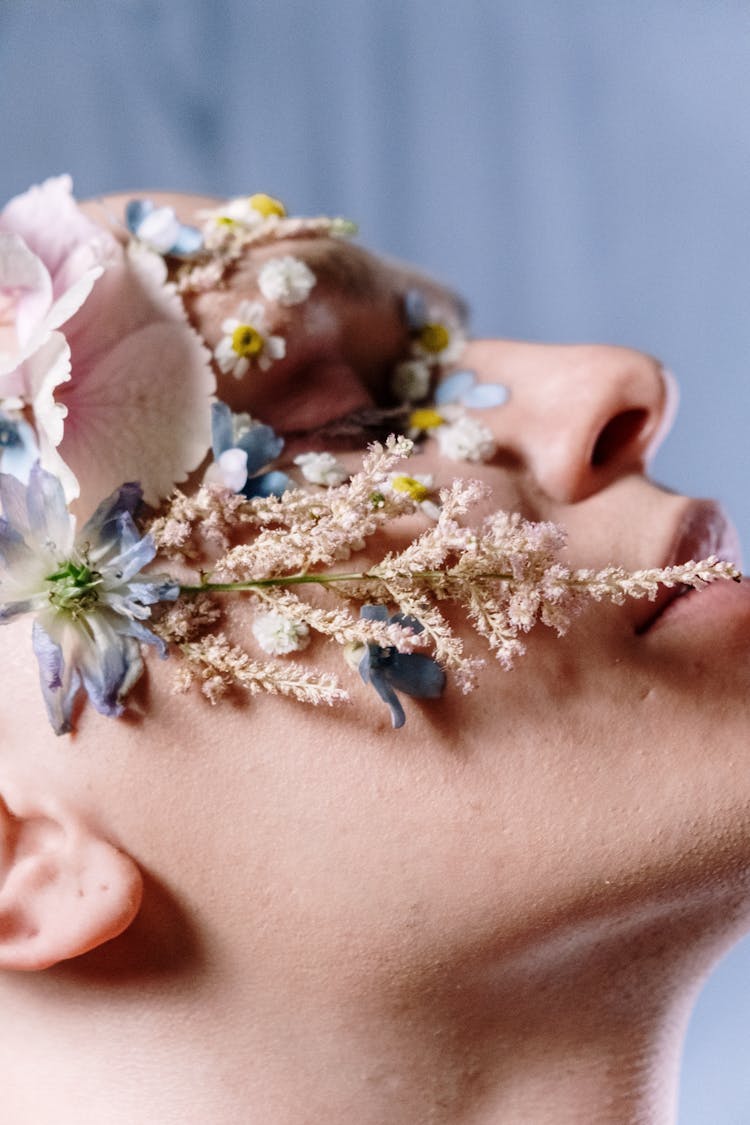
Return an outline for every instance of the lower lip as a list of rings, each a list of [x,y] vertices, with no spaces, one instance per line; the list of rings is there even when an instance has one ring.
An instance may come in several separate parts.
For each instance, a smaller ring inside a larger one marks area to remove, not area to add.
[[[750,578],[746,577],[740,582],[722,579],[717,579],[701,590],[694,589],[670,602],[643,635],[650,636],[666,632],[693,631],[698,627],[711,630],[714,625],[724,631],[728,629],[732,632],[744,629],[750,643]]]

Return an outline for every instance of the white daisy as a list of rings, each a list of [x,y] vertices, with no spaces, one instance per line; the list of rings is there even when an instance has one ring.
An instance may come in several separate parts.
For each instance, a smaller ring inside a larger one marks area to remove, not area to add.
[[[262,371],[268,370],[273,362],[284,357],[287,351],[284,337],[269,334],[264,306],[261,302],[242,301],[235,317],[227,318],[222,324],[223,337],[213,352],[221,372],[233,374],[236,379],[242,378],[253,364]]]
[[[444,316],[431,316],[428,311],[426,320],[416,328],[412,341],[412,351],[415,357],[423,358],[426,362],[445,366],[459,362],[466,346],[466,336],[460,323]]]
[[[286,210],[282,202],[264,193],[257,193],[252,195],[232,198],[213,210],[199,212],[201,218],[218,227],[230,227],[234,225],[251,229],[272,216],[282,218],[286,216]]]
[[[440,509],[439,505],[434,498],[434,482],[431,474],[421,474],[409,475],[404,473],[394,472],[389,474],[383,486],[384,490],[399,494],[406,494],[413,500],[429,519],[436,521],[439,517]]]

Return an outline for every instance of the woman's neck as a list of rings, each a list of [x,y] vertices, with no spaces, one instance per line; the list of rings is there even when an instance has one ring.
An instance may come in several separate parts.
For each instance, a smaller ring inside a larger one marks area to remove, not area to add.
[[[54,970],[44,978],[15,977],[2,991],[6,1033],[0,1045],[6,1125],[73,1125],[82,1115],[114,1125],[156,1120],[162,1125],[235,1125],[239,1121],[277,1125],[326,1122],[330,1125],[529,1125],[581,1125],[666,1125],[673,1121],[680,1048],[692,996],[717,948],[695,913],[663,910],[541,935],[533,949],[495,959],[487,949],[399,974],[395,965],[386,986],[380,965],[368,974],[364,953],[360,976],[332,965],[289,966],[286,974],[271,973],[261,988],[257,977],[211,957],[212,970],[175,980],[91,981],[82,989],[82,974]]]

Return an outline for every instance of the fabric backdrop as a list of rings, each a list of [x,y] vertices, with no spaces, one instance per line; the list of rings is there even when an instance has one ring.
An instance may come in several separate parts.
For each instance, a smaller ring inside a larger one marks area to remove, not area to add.
[[[358,219],[367,244],[419,262],[463,291],[473,305],[475,330],[534,339],[609,341],[637,345],[666,360],[684,388],[680,419],[655,464],[655,475],[684,493],[722,498],[750,544],[746,431],[749,410],[750,182],[750,4],[745,0],[199,0],[0,0],[0,195],[2,199],[53,173],[71,171],[79,196],[117,189],[173,188],[227,195],[263,190],[281,196],[296,213],[339,213]],[[745,1057],[750,1025],[750,944],[740,946],[707,984],[691,1026],[683,1078],[680,1125],[745,1125],[750,1119],[750,1072]]]

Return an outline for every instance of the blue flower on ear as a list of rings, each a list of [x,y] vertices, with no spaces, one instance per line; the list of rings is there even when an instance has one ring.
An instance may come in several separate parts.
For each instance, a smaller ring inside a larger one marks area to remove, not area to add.
[[[117,717],[123,710],[123,699],[142,673],[141,643],[150,644],[166,657],[165,643],[142,623],[150,617],[152,604],[178,597],[179,586],[165,577],[141,573],[157,552],[152,537],[140,535],[132,517],[142,497],[137,484],[125,484],[100,505],[77,536],[60,481],[36,464],[31,470],[28,486],[8,474],[0,474],[0,503],[5,516],[0,519],[0,625],[28,612],[36,614],[31,635],[39,666],[41,687],[51,724],[58,735],[70,731],[72,711],[79,691],[84,690],[100,714]]]
[[[280,456],[285,441],[269,426],[254,421],[247,414],[234,414],[225,403],[215,402],[212,406],[212,447],[215,461],[207,473],[207,480],[224,486],[249,498],[281,494],[294,486],[288,475],[278,470],[266,470],[267,466]]]
[[[445,688],[445,672],[435,660],[421,653],[401,653],[392,646],[385,647],[369,642],[359,664],[359,672],[364,682],[371,685],[388,706],[390,710],[393,727],[397,729],[404,725],[406,717],[396,692],[400,691],[416,698],[437,698]],[[359,610],[362,619],[394,623],[410,628],[416,633],[423,632],[423,627],[417,619],[400,613],[389,616],[387,608],[381,605],[365,605]]]
[[[459,370],[449,376],[439,384],[435,391],[434,402],[436,406],[444,406],[450,404],[458,404],[470,408],[488,408],[504,404],[510,395],[507,387],[496,383],[478,383],[476,373],[468,370]]]
[[[203,235],[199,229],[181,223],[172,207],[158,207],[149,199],[134,199],[127,204],[125,215],[127,228],[136,238],[160,254],[184,258],[190,258],[202,250],[204,244]]]

